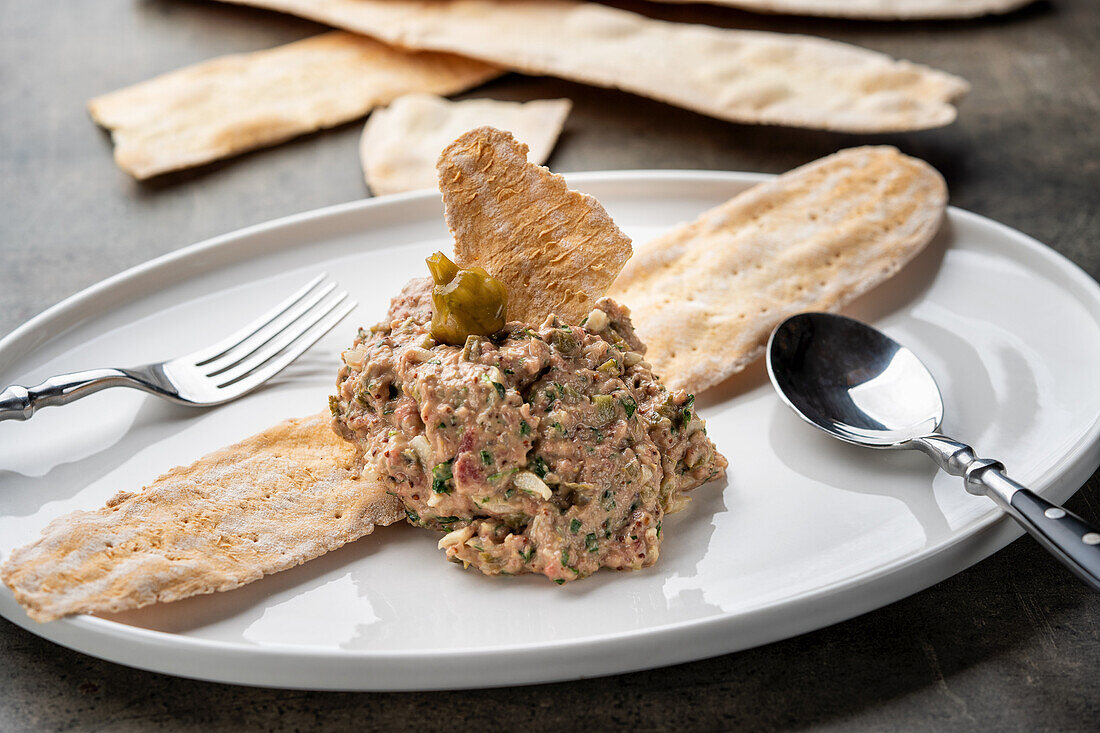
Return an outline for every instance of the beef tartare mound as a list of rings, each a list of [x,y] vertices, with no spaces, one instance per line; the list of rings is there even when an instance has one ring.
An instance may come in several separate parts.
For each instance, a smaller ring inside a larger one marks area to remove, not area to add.
[[[362,447],[365,462],[372,466],[404,504],[411,524],[447,533],[438,541],[448,558],[491,574],[540,573],[560,583],[588,576],[600,568],[635,569],[652,565],[658,558],[664,516],[686,503],[683,493],[723,474],[727,463],[709,439],[686,391],[669,392],[652,372],[624,307],[605,297],[579,324],[567,324],[552,315],[539,325],[510,322],[490,336],[469,335],[460,347],[433,339],[431,280],[412,280],[392,302],[386,320],[369,330],[361,329],[351,348],[343,353],[337,395],[330,399],[336,432]]]

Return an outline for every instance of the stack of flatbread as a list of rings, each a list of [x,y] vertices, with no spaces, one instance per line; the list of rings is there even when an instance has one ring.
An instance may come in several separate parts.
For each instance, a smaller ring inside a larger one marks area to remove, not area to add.
[[[214,59],[91,100],[92,118],[112,132],[118,166],[140,179],[216,160],[353,120],[408,94],[452,95],[476,87],[508,71],[555,76],[600,87],[620,89],[733,122],[873,133],[932,128],[952,123],[957,113],[952,103],[968,91],[967,83],[956,76],[844,43],[806,36],[737,30],[659,21],[628,11],[579,0],[225,0],[291,13],[344,29],[269,50]],[[367,176],[379,190],[405,190],[404,176],[422,185],[427,169],[422,147],[402,162],[376,155],[368,159]],[[902,14],[919,0],[863,0],[858,5]],[[558,128],[560,109],[527,110],[539,119],[543,139]],[[447,113],[476,124],[521,125],[498,114],[471,120],[471,110]],[[420,116],[410,115],[407,106],[389,115],[389,121],[436,116],[420,101]],[[997,0],[955,0],[951,5],[990,9]],[[385,134],[374,129],[364,138],[364,150],[374,150]]]

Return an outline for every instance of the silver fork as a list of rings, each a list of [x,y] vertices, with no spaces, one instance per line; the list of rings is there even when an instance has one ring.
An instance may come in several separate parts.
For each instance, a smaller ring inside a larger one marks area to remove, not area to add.
[[[238,331],[211,346],[168,361],[127,368],[108,368],[70,373],[52,377],[33,387],[14,385],[0,392],[0,419],[28,420],[39,408],[65,404],[106,388],[122,386],[139,389],[180,404],[196,406],[216,405],[233,400],[256,388],[293,362],[352,311],[357,304],[347,300],[347,292],[334,293],[336,283],[324,284],[328,275],[321,274],[293,295]]]

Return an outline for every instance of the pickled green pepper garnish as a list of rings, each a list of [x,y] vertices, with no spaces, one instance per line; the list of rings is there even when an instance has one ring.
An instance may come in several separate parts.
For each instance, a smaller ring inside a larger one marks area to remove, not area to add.
[[[460,269],[441,252],[436,252],[426,260],[435,284],[432,290],[433,315],[431,326],[431,336],[437,341],[453,345],[463,345],[469,335],[488,336],[502,329],[505,323],[507,295],[504,285],[479,267]]]

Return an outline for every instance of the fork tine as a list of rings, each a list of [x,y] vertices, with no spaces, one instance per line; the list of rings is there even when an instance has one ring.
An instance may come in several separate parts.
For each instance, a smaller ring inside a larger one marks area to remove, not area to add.
[[[300,334],[298,339],[290,344],[288,348],[255,369],[252,373],[243,375],[234,381],[226,382],[219,385],[219,389],[227,393],[228,400],[252,390],[280,372],[312,346],[357,307],[358,303],[351,300]]]
[[[296,322],[325,300],[336,288],[336,283],[330,283],[324,287],[310,294],[306,299],[300,300],[267,324],[261,327],[248,337],[218,357],[207,361],[204,365],[199,365],[208,377],[214,377],[246,361],[285,331],[294,327]]]
[[[200,366],[220,357],[256,333],[303,299],[327,278],[327,273],[321,273],[291,296],[240,329],[222,340],[212,345],[183,356],[178,360]]]
[[[312,311],[304,315],[291,326],[253,352],[249,357],[230,369],[214,377],[219,388],[224,388],[260,369],[294,344],[305,335],[313,333],[314,327],[323,322],[327,323],[326,319],[347,297],[347,292],[341,292]],[[323,335],[323,331],[318,336]]]

